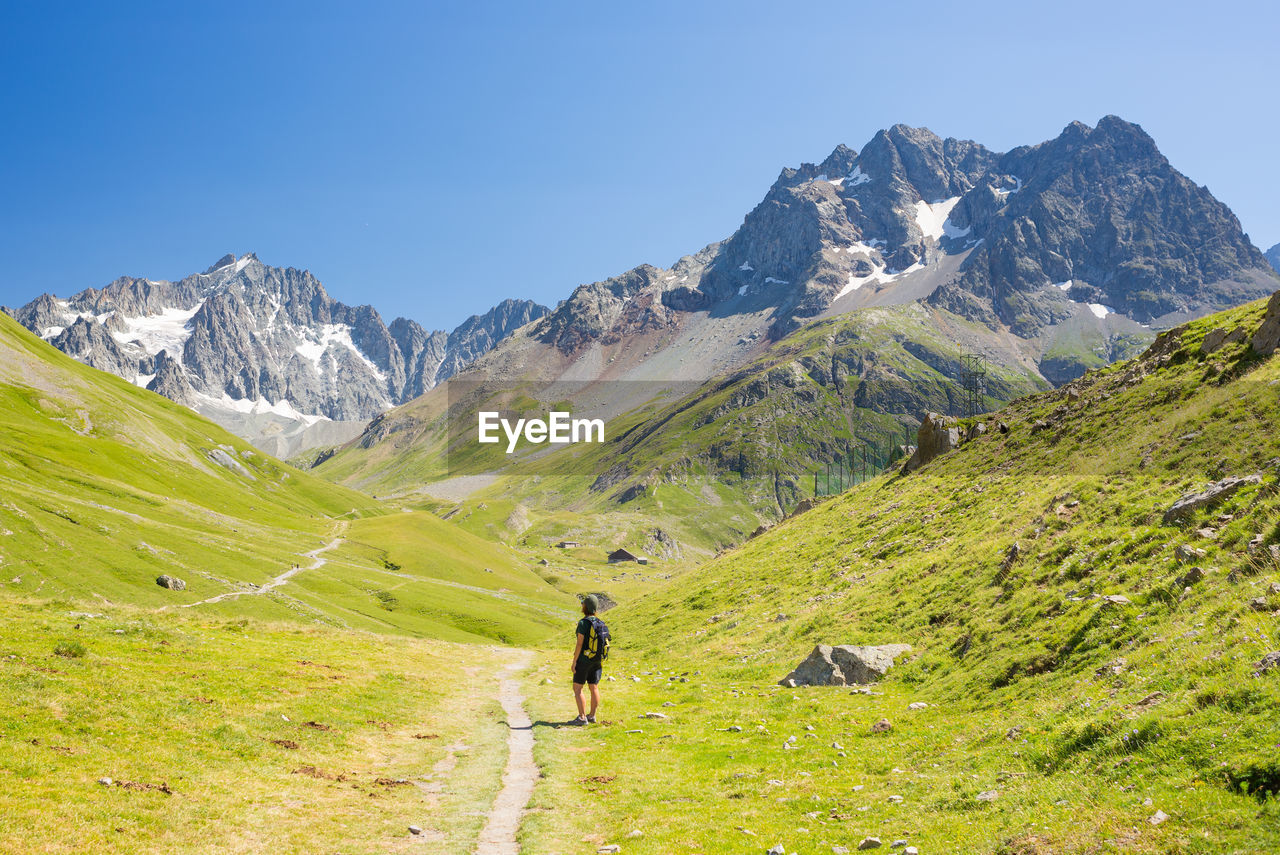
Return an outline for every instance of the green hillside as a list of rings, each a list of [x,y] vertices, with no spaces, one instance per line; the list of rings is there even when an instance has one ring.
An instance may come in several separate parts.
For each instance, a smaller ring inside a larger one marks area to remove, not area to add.
[[[339,487],[271,459],[184,407],[70,359],[0,313],[0,592],[78,602],[84,610],[112,604],[178,608],[221,597],[196,608],[217,614],[286,619],[465,640],[536,641],[572,601],[546,584],[506,550],[423,514],[394,514],[365,494]],[[155,584],[161,573],[177,577],[188,584],[184,591],[170,591]]]
[[[535,454],[508,456],[500,447],[475,443],[474,418],[445,419],[446,395],[442,388],[388,414],[361,439],[320,463],[316,474],[446,514],[478,535],[515,545],[555,564],[554,543],[566,538],[592,544],[600,554],[619,545],[648,552],[655,527],[680,543],[683,558],[700,560],[741,541],[763,521],[777,520],[815,490],[815,473],[826,491],[826,468],[833,463],[843,468],[845,483],[852,482],[851,461],[866,456],[870,472],[879,469],[911,435],[924,411],[956,412],[962,407],[960,339],[981,343],[990,332],[942,311],[933,316],[917,305],[864,310],[812,324],[781,341],[747,365],[674,400],[668,393],[608,422],[605,444],[570,446]],[[1045,387],[1029,366],[992,364],[985,384],[989,406]],[[488,479],[457,505],[425,498],[433,489],[422,484],[458,475],[485,475]],[[533,400],[533,387],[500,392],[502,403],[540,415],[548,406]],[[693,562],[676,560],[677,571]],[[506,524],[513,513],[520,525]]]
[[[960,382],[962,348],[936,329],[932,316],[918,305],[868,309],[808,325],[777,344],[742,369],[704,384],[698,391],[672,403],[658,401],[609,425],[609,441],[574,454],[572,467],[563,459],[578,450],[570,449],[517,468],[519,472],[550,477],[557,471],[589,472],[598,479],[590,485],[592,492],[635,511],[655,513],[653,498],[664,499],[681,489],[691,494],[688,511],[693,512],[703,487],[726,488],[742,497],[750,509],[767,518],[785,515],[804,497],[813,496],[814,472],[865,452],[875,470],[887,463],[895,448],[913,437],[920,415],[926,411],[959,412],[963,406]],[[990,406],[1045,387],[1028,367],[989,365],[984,401]],[[977,326],[939,312],[957,338],[979,335]]]
[[[723,464],[734,447],[793,471],[799,498],[809,463],[877,425],[863,371],[838,371],[867,349],[924,385],[893,393],[925,408],[952,392],[943,379],[912,370],[940,357],[899,336],[903,318],[863,330],[867,316],[818,323],[773,349],[766,359],[675,404],[660,401],[620,419],[612,446],[583,446],[528,459],[460,502],[407,491],[384,503],[266,458],[183,408],[70,360],[0,316],[0,696],[0,851],[148,851],[310,851],[317,841],[342,851],[470,852],[502,773],[506,729],[494,700],[494,678],[527,657],[489,642],[542,647],[524,680],[541,777],[520,833],[523,853],[590,853],[615,842],[634,853],[840,852],[877,837],[892,852],[1250,852],[1280,849],[1280,669],[1264,656],[1280,649],[1280,359],[1254,356],[1245,334],[1204,349],[1210,330],[1253,332],[1266,310],[1260,302],[1164,334],[1143,357],[1015,401],[982,421],[986,431],[908,476],[886,472],[713,557],[712,553],[785,504]],[[618,592],[601,727],[564,728],[571,591]],[[783,688],[777,684],[817,643],[911,645],[885,680],[869,688]],[[1168,522],[1165,513],[1180,496],[1230,476],[1255,476],[1220,501]],[[603,548],[622,543],[652,552],[651,566],[606,565]],[[993,377],[1011,397],[1029,380],[1011,371]],[[183,592],[156,586],[160,572],[186,579]],[[619,467],[605,489],[591,487],[608,464]]]
[[[491,693],[473,691],[477,673],[494,673],[518,655],[492,642],[536,644],[570,617],[573,600],[538,577],[511,551],[425,513],[405,513],[272,460],[185,408],[65,356],[0,315],[0,852],[312,852],[318,844],[347,852],[385,852],[403,846],[413,822],[430,826],[415,851],[444,855],[471,850],[501,779],[507,730]],[[186,581],[185,591],[157,586],[161,573]]]
[[[1280,568],[1280,358],[1258,359],[1243,340],[1204,356],[1200,345],[1209,329],[1254,331],[1265,310],[1261,302],[1195,322],[1161,338],[1143,358],[1086,376],[1063,389],[1022,399],[984,421],[992,430],[909,476],[887,474],[780,525],[609,617],[616,644],[606,717],[616,722],[584,739],[556,731],[540,748],[550,776],[528,835],[531,852],[579,851],[574,841],[624,842],[627,853],[763,851],[779,843],[789,852],[853,851],[865,837],[906,841],[923,852],[1259,852],[1280,850],[1280,668],[1264,669],[1263,655],[1279,650]],[[776,684],[817,644],[909,644],[913,649],[868,695],[834,687],[785,689]],[[1165,523],[1164,512],[1182,495],[1224,477],[1259,473],[1262,479],[1181,520]],[[550,709],[556,698],[534,688],[535,709]],[[883,717],[893,725],[887,734],[870,730]]]
[[[433,838],[416,840],[415,852],[439,855],[470,851],[498,785],[505,758],[506,727],[491,694],[474,692],[470,679],[476,668],[495,669],[510,658],[510,650],[332,628],[98,604],[92,617],[62,604],[5,593],[0,599],[0,838],[2,853],[214,853],[311,852],[384,853],[407,846],[409,824],[428,825]]]

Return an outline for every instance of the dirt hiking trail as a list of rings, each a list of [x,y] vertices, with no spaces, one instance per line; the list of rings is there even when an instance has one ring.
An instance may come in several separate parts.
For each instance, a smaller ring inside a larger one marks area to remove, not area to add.
[[[520,850],[516,838],[524,812],[532,794],[539,772],[533,757],[534,740],[532,722],[524,707],[524,702],[515,673],[526,667],[530,660],[530,652],[522,652],[517,660],[505,666],[506,675],[500,679],[498,699],[506,715],[509,728],[508,745],[508,760],[503,776],[502,788],[496,797],[487,822],[478,839],[474,855],[518,855]]]
[[[324,546],[303,554],[303,557],[312,558],[312,564],[306,567],[299,565],[275,577],[258,587],[248,590],[231,591],[203,600],[177,606],[179,608],[189,608],[206,604],[211,604],[243,596],[252,596],[265,594],[281,586],[303,571],[319,569],[327,563],[327,559],[322,557],[323,553],[336,549],[344,540],[343,535],[348,525],[344,521],[341,525],[341,533]]]

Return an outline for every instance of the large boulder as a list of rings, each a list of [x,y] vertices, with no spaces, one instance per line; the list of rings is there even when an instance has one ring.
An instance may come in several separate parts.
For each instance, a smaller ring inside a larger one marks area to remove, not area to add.
[[[811,510],[819,504],[819,498],[815,497],[810,497],[801,500],[792,511],[789,517],[794,517],[807,512]]]
[[[960,443],[960,431],[956,420],[939,414],[930,412],[926,413],[919,429],[916,449],[903,467],[903,474],[910,473],[939,456],[957,448]]]
[[[1260,484],[1262,480],[1261,474],[1256,473],[1246,476],[1232,476],[1210,484],[1202,491],[1185,494],[1166,510],[1162,518],[1166,524],[1175,523],[1188,517],[1197,510],[1214,506],[1227,498],[1246,485]]]
[[[186,586],[185,581],[166,574],[159,576],[156,580],[156,584],[167,589],[178,591],[185,590]]]
[[[1262,323],[1252,339],[1252,348],[1256,353],[1266,356],[1275,352],[1280,343],[1280,290],[1272,295],[1268,304],[1266,314]]]
[[[1226,345],[1245,340],[1249,336],[1243,327],[1238,326],[1229,332],[1225,329],[1220,327],[1210,330],[1203,339],[1200,350],[1203,355],[1211,355]]]
[[[878,681],[892,666],[897,657],[911,650],[910,645],[896,644],[873,646],[833,646],[820,644],[779,684],[787,686],[839,686],[867,683]]]

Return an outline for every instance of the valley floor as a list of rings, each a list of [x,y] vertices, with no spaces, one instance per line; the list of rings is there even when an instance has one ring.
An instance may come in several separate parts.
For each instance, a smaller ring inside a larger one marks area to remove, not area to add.
[[[1045,697],[1003,712],[982,703],[933,698],[895,680],[862,693],[845,688],[780,689],[775,666],[715,670],[679,658],[616,656],[607,669],[601,724],[582,728],[563,723],[572,715],[565,650],[528,650],[387,637],[342,630],[112,608],[91,615],[54,603],[0,599],[0,852],[262,852],[587,853],[615,844],[627,853],[761,853],[780,843],[789,854],[852,851],[868,836],[927,852],[1260,852],[1280,849],[1278,805],[1206,785],[1175,756],[1106,752],[1085,775],[1070,764],[1046,765],[1046,731],[1083,699]],[[1100,703],[1133,710],[1136,699],[1125,695]],[[888,734],[872,734],[869,725],[885,717],[894,724]]]
[[[482,500],[442,520],[429,509],[343,511],[323,484],[302,483],[291,528],[227,489],[226,507],[245,507],[245,519],[219,516],[213,540],[195,502],[161,501],[163,481],[147,496],[39,480],[5,507],[6,579],[0,581],[0,852],[342,853],[719,855],[774,852],[827,855],[874,847],[892,853],[1252,853],[1280,851],[1280,650],[1280,436],[1276,432],[1280,362],[1256,360],[1242,338],[1205,354],[1212,324],[1257,326],[1260,304],[1167,337],[1147,361],[1098,372],[1066,389],[1016,402],[958,449],[904,478],[889,473],[820,503],[700,565],[609,566],[599,544],[558,549],[550,542],[579,536],[563,519],[528,543],[488,536],[521,527],[516,506]],[[614,634],[599,725],[575,727],[567,672],[576,593],[605,587],[627,602],[606,615]],[[817,643],[908,643],[913,651],[872,687],[781,688],[777,682]],[[283,479],[273,463],[241,457],[256,469],[263,507]],[[191,583],[181,592],[153,584],[158,568],[180,570]],[[1183,502],[1211,480],[1215,494]]]
[[[448,855],[471,851],[495,798],[507,756],[505,715],[497,700],[496,675],[513,655],[510,649],[214,617],[105,607],[88,614],[69,604],[1,598],[0,611],[0,852],[421,852]]]
[[[845,687],[785,689],[776,685],[777,668],[737,674],[698,671],[695,662],[666,659],[619,661],[606,687],[602,726],[545,730],[536,749],[545,778],[536,793],[522,838],[525,854],[588,853],[613,844],[629,855],[763,853],[776,846],[798,854],[854,852],[867,838],[879,838],[883,850],[899,853],[914,845],[920,853],[995,853],[1025,855],[1072,852],[1185,853],[1256,853],[1280,851],[1280,805],[1208,784],[1178,753],[1115,749],[1103,752],[1084,769],[1061,758],[1057,765],[1045,762],[1053,746],[1048,733],[1084,698],[1045,697],[1004,710],[979,702],[942,701],[896,681],[874,686],[868,694]],[[530,705],[535,717],[553,717],[564,705],[559,676],[562,654],[547,659],[528,677]],[[1136,696],[1101,701],[1118,713],[1135,710]],[[888,718],[892,731],[873,734],[871,724]]]

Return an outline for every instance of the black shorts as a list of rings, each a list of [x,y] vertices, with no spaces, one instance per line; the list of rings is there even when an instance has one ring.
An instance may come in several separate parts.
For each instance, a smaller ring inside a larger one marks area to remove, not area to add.
[[[602,675],[602,662],[584,657],[579,657],[575,665],[573,680],[574,684],[588,684],[595,685],[599,683]]]

